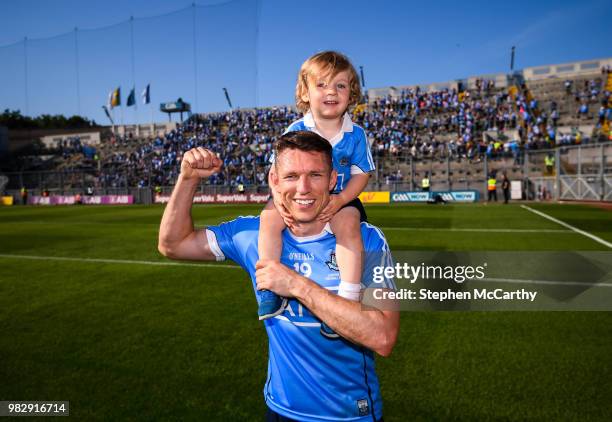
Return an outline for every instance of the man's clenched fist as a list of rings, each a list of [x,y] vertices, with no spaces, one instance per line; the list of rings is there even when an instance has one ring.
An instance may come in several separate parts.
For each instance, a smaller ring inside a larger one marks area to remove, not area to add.
[[[272,260],[259,260],[256,264],[256,282],[258,290],[270,290],[280,296],[289,297],[293,297],[292,287],[295,287],[296,279],[300,277],[299,274],[279,262]]]
[[[215,153],[202,147],[196,147],[184,153],[181,163],[181,176],[186,179],[201,178],[206,178],[215,173],[219,172],[221,168],[222,162],[215,154]]]

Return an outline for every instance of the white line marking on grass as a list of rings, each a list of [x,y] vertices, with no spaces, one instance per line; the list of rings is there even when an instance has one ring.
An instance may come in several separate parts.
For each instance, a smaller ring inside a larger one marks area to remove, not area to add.
[[[470,282],[488,281],[492,282],[505,283],[528,284],[551,285],[557,285],[591,287],[612,287],[612,283],[592,283],[569,281],[540,280],[518,279],[496,278],[484,278],[482,279],[471,279]]]
[[[611,249],[612,249],[612,243],[606,241],[592,234],[577,228],[569,224],[557,219],[542,212],[529,207],[525,205],[521,205],[521,207],[529,211],[549,220],[554,222],[567,228],[577,233],[587,237]]]
[[[52,256],[13,255],[11,254],[0,254],[0,258],[15,259],[46,260],[82,262],[99,263],[122,264],[153,265],[151,266],[178,266],[201,267],[213,267],[222,268],[243,269],[236,265],[213,264],[205,263],[197,264],[193,263],[177,262],[130,260],[111,259],[93,258],[58,257]]]
[[[416,231],[444,231],[467,232],[489,232],[512,233],[573,233],[569,230],[551,229],[512,229],[490,228],[442,228],[410,227],[379,227],[383,230],[393,230]]]
[[[204,263],[198,264],[179,262],[162,262],[134,260],[127,260],[92,258],[83,258],[65,257],[43,256],[22,255],[0,254],[0,258],[15,259],[46,260],[99,263],[124,264],[149,265],[156,266],[176,266],[225,268],[238,269],[243,269],[236,265],[212,264]],[[557,285],[599,287],[612,287],[612,283],[590,283],[566,281],[539,280],[521,279],[494,278],[486,278],[482,279],[472,279],[471,282],[482,282],[486,281],[504,283],[528,284]],[[331,290],[336,290],[333,288],[327,288]]]

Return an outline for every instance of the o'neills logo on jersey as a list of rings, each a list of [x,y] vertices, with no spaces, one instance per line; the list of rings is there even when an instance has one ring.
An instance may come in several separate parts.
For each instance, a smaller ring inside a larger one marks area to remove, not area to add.
[[[314,254],[310,253],[291,252],[289,255],[289,260],[296,261],[314,261]]]
[[[357,406],[359,414],[359,416],[365,416],[369,414],[369,407],[368,400],[364,398],[357,401]]]

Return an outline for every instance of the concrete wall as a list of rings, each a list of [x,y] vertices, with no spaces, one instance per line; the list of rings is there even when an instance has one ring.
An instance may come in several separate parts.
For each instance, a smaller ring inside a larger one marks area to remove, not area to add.
[[[612,58],[600,59],[561,64],[549,65],[525,68],[523,71],[523,75],[526,81],[534,80],[538,80],[550,78],[569,78],[586,74],[601,74],[601,68],[604,66],[612,66]]]
[[[57,147],[59,143],[70,138],[79,137],[82,144],[87,144],[93,146],[100,145],[100,132],[96,132],[85,132],[79,133],[59,134],[44,136],[40,138],[42,143],[48,148],[53,148]]]
[[[115,133],[122,136],[132,133],[136,137],[149,137],[162,136],[167,133],[176,128],[177,122],[165,122],[163,123],[144,124],[136,125],[115,125],[114,128]],[[113,128],[112,126],[106,126],[105,128],[112,132]]]
[[[496,88],[505,88],[509,86],[509,75],[504,73],[500,73],[498,74],[488,74],[469,77],[467,80],[467,87],[470,91],[476,89],[476,80],[480,79],[484,81],[487,80],[494,80]]]

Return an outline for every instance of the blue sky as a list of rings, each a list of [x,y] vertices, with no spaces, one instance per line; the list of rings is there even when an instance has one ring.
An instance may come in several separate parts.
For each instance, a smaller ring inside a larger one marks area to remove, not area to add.
[[[517,47],[516,68],[597,58],[612,57],[610,42],[612,38],[612,2],[604,0],[584,1],[527,1],[503,2],[486,1],[454,2],[372,1],[358,0],[333,2],[313,0],[307,3],[270,0],[198,1],[195,16],[196,32],[193,36],[194,14],[189,2],[162,0],[53,0],[0,1],[0,108],[27,110],[30,115],[45,113],[82,114],[104,124],[108,123],[101,108],[110,90],[121,85],[124,103],[133,82],[138,93],[150,82],[153,107],[119,108],[114,111],[115,121],[163,121],[167,118],[157,110],[160,103],[182,97],[200,112],[228,110],[222,89],[227,86],[235,106],[246,107],[291,104],[297,71],[302,61],[315,52],[335,48],[347,54],[356,66],[363,66],[367,87],[439,82],[474,75],[508,71],[510,46]],[[128,21],[134,15],[133,27]],[[131,41],[134,36],[133,55]]]

